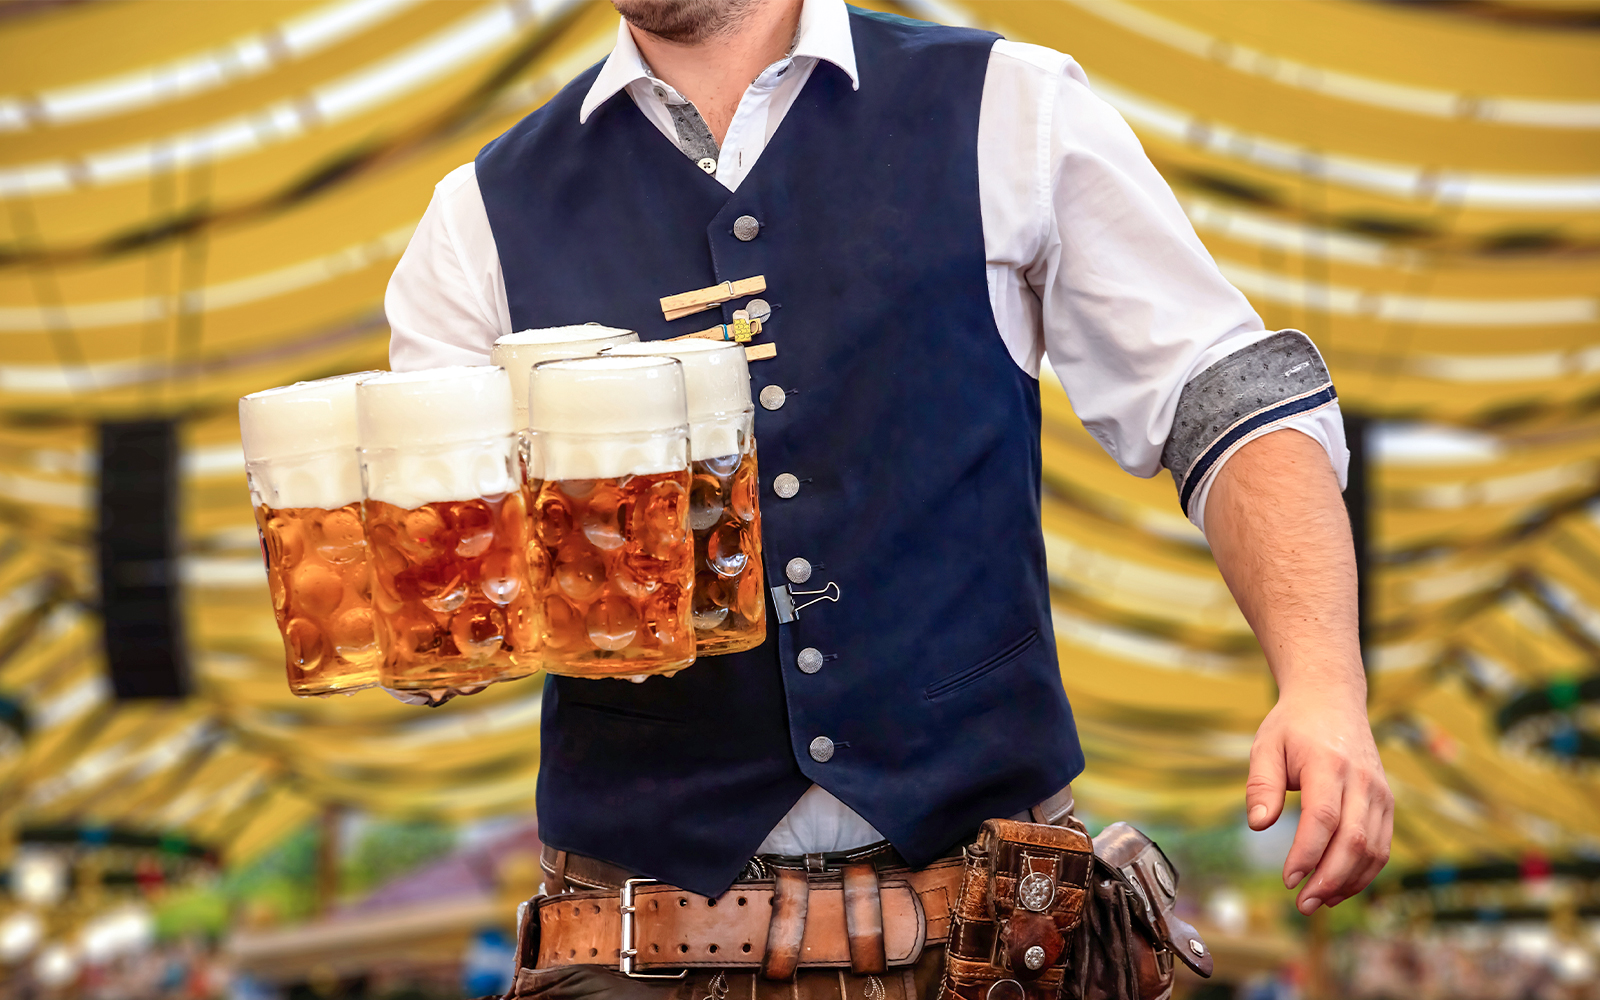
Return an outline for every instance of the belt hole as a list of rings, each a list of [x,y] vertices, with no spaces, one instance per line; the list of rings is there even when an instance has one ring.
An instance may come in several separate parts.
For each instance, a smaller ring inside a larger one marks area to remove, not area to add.
[[[596,957],[598,953],[597,948],[591,948],[589,951],[590,957]]]
[[[713,954],[717,952],[719,947],[717,944],[713,943],[708,946],[708,951]]]
[[[688,900],[683,897],[679,897],[678,902],[680,907],[686,907],[688,904]]]
[[[576,956],[576,950],[574,949],[569,951],[569,958],[572,958]]]
[[[593,904],[593,913],[598,914],[601,912],[600,908],[598,904]]]
[[[752,946],[748,941],[742,945],[742,952],[748,953],[752,950]]]
[[[707,903],[708,907],[716,907],[718,900],[715,898],[708,898]]]
[[[679,944],[679,953],[687,953],[689,949],[687,944]]]
[[[659,900],[653,899],[650,902],[650,906],[652,910],[659,910]]]
[[[737,904],[741,906],[747,905],[747,901],[746,897],[737,897]]]
[[[659,944],[652,944],[651,949],[653,953],[659,953],[660,949]]]
[[[574,916],[581,916],[581,906],[574,906]]]

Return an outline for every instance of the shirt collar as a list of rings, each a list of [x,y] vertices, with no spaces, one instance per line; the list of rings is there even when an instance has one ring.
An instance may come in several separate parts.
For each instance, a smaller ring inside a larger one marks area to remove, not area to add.
[[[847,7],[844,0],[804,0],[795,45],[788,58],[808,57],[832,63],[849,76],[854,90],[860,87]],[[580,109],[580,123],[586,122],[595,109],[635,81],[652,79],[625,20],[619,22],[616,44],[587,93]]]

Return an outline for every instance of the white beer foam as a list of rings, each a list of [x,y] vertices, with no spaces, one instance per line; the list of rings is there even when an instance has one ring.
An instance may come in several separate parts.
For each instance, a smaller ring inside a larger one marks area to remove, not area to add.
[[[366,497],[410,510],[429,503],[500,496],[516,489],[514,428],[509,377],[502,368],[490,366],[440,368],[379,375],[360,382],[357,392],[358,433],[366,475]]]
[[[671,357],[599,357],[544,362],[535,367],[531,380],[529,427],[533,433],[532,456],[534,477],[549,480],[592,479],[672,472],[687,469],[687,406],[682,364]]]
[[[361,479],[357,452],[358,440],[356,385],[381,373],[368,371],[277,387],[241,397],[239,407],[241,436],[253,499],[272,508],[310,508],[333,509],[361,500]]]
[[[691,460],[698,461],[742,453],[741,431],[748,435],[753,407],[751,398],[748,366],[743,344],[702,339],[686,339],[623,344],[606,349],[605,356],[665,356],[677,358],[683,365],[690,430]]]
[[[529,374],[534,365],[546,361],[596,355],[609,347],[638,340],[638,334],[632,331],[590,324],[525,330],[500,337],[496,340],[491,352],[491,362],[506,369],[510,377],[517,427],[521,429],[527,427]]]

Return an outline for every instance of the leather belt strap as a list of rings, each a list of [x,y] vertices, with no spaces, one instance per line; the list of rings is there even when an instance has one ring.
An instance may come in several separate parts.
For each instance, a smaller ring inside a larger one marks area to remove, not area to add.
[[[624,946],[635,950],[633,968],[644,972],[694,968],[759,969],[769,978],[786,979],[798,968],[895,968],[913,965],[927,944],[945,941],[964,871],[961,859],[947,859],[921,870],[874,872],[869,864],[846,879],[839,874],[811,875],[792,869],[776,869],[774,879],[742,881],[714,900],[667,885],[640,881],[633,886],[634,939],[624,944],[618,891],[588,890],[538,898],[527,934],[538,934],[536,969],[582,964],[618,968]],[[569,855],[566,877],[572,884],[580,855]],[[873,890],[865,887],[870,872]]]
[[[852,972],[856,974],[882,974],[887,968],[886,950],[879,879],[876,869],[870,864],[860,863],[845,866],[842,871],[846,929]]]
[[[786,980],[793,977],[801,962],[809,905],[810,884],[805,874],[794,869],[783,869],[775,872],[773,904],[766,939],[766,951],[762,960],[762,972],[765,978],[773,980]]]

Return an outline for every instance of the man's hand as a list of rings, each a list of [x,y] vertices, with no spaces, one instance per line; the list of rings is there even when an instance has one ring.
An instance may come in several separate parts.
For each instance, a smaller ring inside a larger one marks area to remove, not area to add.
[[[1261,831],[1279,820],[1286,790],[1301,791],[1301,819],[1283,871],[1286,886],[1299,889],[1297,907],[1308,915],[1320,905],[1333,906],[1365,888],[1387,862],[1393,823],[1393,801],[1366,715],[1366,683],[1360,659],[1354,557],[1348,522],[1332,469],[1320,445],[1301,433],[1278,431],[1249,442],[1225,464],[1211,488],[1206,510],[1206,533],[1219,569],[1260,643],[1280,688],[1279,700],[1260,727],[1252,747],[1246,797],[1250,827]]]
[[[1272,826],[1282,814],[1286,790],[1302,790],[1300,822],[1283,870],[1286,887],[1301,887],[1295,904],[1302,913],[1311,914],[1318,905],[1333,906],[1365,889],[1388,861],[1393,824],[1393,803],[1359,692],[1298,690],[1284,692],[1259,729],[1252,747],[1246,792],[1249,826],[1258,831]]]

